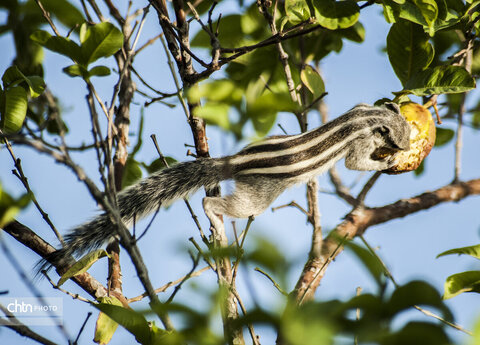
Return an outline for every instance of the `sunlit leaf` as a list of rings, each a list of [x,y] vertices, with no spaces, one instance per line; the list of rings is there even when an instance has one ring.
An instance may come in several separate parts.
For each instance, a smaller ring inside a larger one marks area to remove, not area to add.
[[[228,104],[224,103],[207,102],[203,106],[195,108],[194,115],[198,117],[202,118],[209,124],[214,125],[226,130],[230,129],[230,123],[228,114],[230,107]]]
[[[356,2],[352,0],[337,1],[331,0],[322,0],[320,1],[313,1],[316,19],[319,24],[324,27],[331,30],[342,29],[348,28],[356,23],[359,17],[359,8]]]
[[[469,255],[475,258],[480,259],[480,244],[476,245],[451,249],[443,252],[437,255],[437,258],[443,256],[455,254],[462,255]]]
[[[464,292],[475,292],[480,293],[480,271],[466,271],[449,276],[446,280],[444,288],[444,299],[448,299],[456,296]]]
[[[7,192],[3,190],[0,183],[0,228],[2,228],[13,220],[20,210],[21,210],[27,206],[30,200],[29,194],[25,194],[16,199],[11,196]]]
[[[97,319],[95,329],[94,342],[103,345],[109,343],[119,324],[104,313],[100,311],[99,315]],[[123,306],[121,302],[117,298],[113,297],[103,297],[98,300],[102,303],[106,304],[110,304],[119,306]]]
[[[28,105],[27,91],[24,88],[19,86],[15,86],[3,91],[2,94],[3,99],[2,102],[4,105],[3,109],[0,109],[1,115],[0,123],[0,127],[4,133],[14,133],[18,132],[22,127],[26,116]]]
[[[413,0],[415,4],[420,10],[422,15],[426,22],[429,29],[429,32],[430,36],[433,36],[435,31],[434,28],[434,24],[438,16],[438,8],[437,4],[435,0]]]
[[[457,66],[439,66],[427,69],[414,75],[406,82],[405,87],[402,93],[411,93],[417,96],[425,96],[437,94],[454,93],[459,93],[468,91],[475,88],[476,83],[474,79],[463,67]]]
[[[84,63],[80,46],[68,38],[57,36],[51,36],[47,31],[38,30],[33,33],[30,37],[32,40],[38,43],[48,49],[55,52],[68,57],[75,62],[80,63]]]
[[[128,331],[135,336],[136,340],[142,344],[150,344],[151,339],[151,335],[149,325],[147,321],[143,315],[131,309],[128,309],[121,306],[105,303],[100,303],[98,304],[93,304],[93,306],[101,311],[107,315],[113,320],[124,327]]]
[[[310,10],[308,5],[305,0],[285,0],[285,11],[289,21],[291,24],[295,25],[304,21],[310,18]]]
[[[85,273],[93,264],[101,258],[109,255],[104,249],[99,249],[94,251],[87,254],[80,259],[65,272],[60,278],[56,286],[60,286],[64,283],[69,279],[79,274]]]
[[[95,61],[100,58],[110,56],[117,52],[123,46],[123,36],[122,32],[109,22],[102,22],[88,27],[84,33],[81,48],[83,60],[87,65]]]
[[[301,79],[304,84],[313,95],[315,99],[325,92],[325,86],[322,78],[318,72],[310,65],[306,65],[304,69],[302,69],[301,74]]]

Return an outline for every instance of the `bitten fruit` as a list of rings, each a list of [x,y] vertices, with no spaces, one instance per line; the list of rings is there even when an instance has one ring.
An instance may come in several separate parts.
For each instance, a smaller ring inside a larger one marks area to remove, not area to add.
[[[417,169],[423,160],[430,152],[435,143],[436,129],[434,121],[431,114],[428,109],[421,105],[413,102],[407,102],[400,105],[401,114],[404,116],[410,126],[411,131],[410,136],[410,150],[399,152],[396,157],[397,164],[384,172],[389,174],[397,174],[410,171]]]

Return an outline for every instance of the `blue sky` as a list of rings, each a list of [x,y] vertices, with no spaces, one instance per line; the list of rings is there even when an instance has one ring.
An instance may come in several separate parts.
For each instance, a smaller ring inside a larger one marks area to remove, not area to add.
[[[471,197],[458,203],[445,204],[411,216],[368,229],[365,237],[387,264],[398,283],[403,284],[413,279],[425,279],[441,292],[446,276],[465,270],[479,269],[473,258],[453,257],[435,258],[437,254],[447,249],[479,243],[480,197]],[[346,42],[341,53],[328,56],[321,66],[328,94],[325,98],[332,118],[361,102],[371,103],[401,88],[382,50],[389,27],[384,21],[376,6],[362,11],[361,20],[366,30],[366,41],[362,44]],[[15,154],[22,159],[23,169],[40,203],[58,228],[64,231],[95,215],[98,209],[84,186],[64,167],[52,162],[51,158],[22,147],[14,147]],[[168,209],[161,211],[152,228],[140,244],[154,286],[160,286],[185,274],[191,268],[187,252],[189,236],[199,236],[183,202],[178,202]],[[368,196],[367,205],[382,205],[443,186],[453,179],[453,142],[444,147],[433,150],[427,160],[425,173],[418,178],[412,173],[395,176],[382,176]],[[293,288],[310,248],[311,229],[305,223],[304,216],[294,209],[288,208],[273,213],[268,210],[255,220],[250,236],[263,236],[275,243],[288,259],[296,262],[291,273],[289,289]],[[74,145],[91,142],[88,114],[85,102],[86,89],[82,80],[66,76],[60,69],[70,64],[66,58],[45,51],[45,81],[59,98],[70,130],[69,144]],[[148,137],[154,132],[164,153],[180,160],[185,159],[185,143],[192,143],[189,127],[179,106],[172,110],[158,103],[146,108],[144,144],[136,159],[150,162],[158,157]],[[330,266],[317,292],[318,299],[347,298],[353,295],[356,287],[361,286],[364,292],[374,291],[375,286],[362,266],[348,252],[344,252]],[[136,59],[136,68],[157,88],[166,92],[174,91],[163,50],[158,43]],[[47,281],[35,282],[47,297],[63,297],[67,330],[75,336],[90,307],[50,288]],[[454,312],[458,323],[470,330],[480,316],[477,296],[464,294],[446,302]],[[480,134],[466,127],[461,179],[479,178],[478,145]],[[321,193],[320,208],[324,231],[332,229],[349,210],[348,205],[332,195]],[[179,301],[201,307],[209,301],[200,291],[216,284],[214,274],[208,271],[178,294]],[[0,276],[5,277],[0,284],[0,290],[9,290],[11,295],[31,297],[31,293],[0,251]],[[235,143],[232,137],[210,126],[207,130],[212,157],[233,153],[247,142]],[[15,196],[24,193],[21,184],[11,173],[13,164],[6,150],[0,151],[0,178],[3,188]],[[54,236],[34,207],[30,206],[17,218],[51,243],[56,244]],[[274,307],[281,299],[268,282],[253,271],[246,275],[253,283],[263,306]],[[37,256],[8,236],[1,234],[26,272],[31,271]],[[122,255],[124,289],[126,296],[134,296],[143,292],[127,257]],[[10,65],[14,53],[10,36],[0,36],[0,72]],[[283,193],[272,206],[282,205],[293,200],[305,205],[305,186],[298,186]],[[98,182],[94,151],[86,155],[73,154],[73,158]],[[94,80],[104,100],[110,100],[114,81],[114,77]],[[299,131],[294,115],[280,114],[277,121],[292,134]],[[2,343],[29,344],[34,342],[22,339],[8,329],[0,329]],[[141,40],[146,41],[160,30],[155,16],[150,14]],[[201,206],[202,192],[191,197],[191,204],[200,218],[204,229],[208,228]],[[347,185],[358,179],[358,173],[347,171],[341,161],[337,166]],[[142,97],[136,97],[137,105],[132,106],[132,132],[136,132]],[[91,317],[80,343],[88,344],[92,337],[95,317]],[[56,341],[63,340],[55,328],[38,328],[40,333]],[[96,264],[91,271],[101,281],[105,281],[106,272],[103,264]],[[111,344],[123,344],[130,335],[119,329]],[[265,344],[273,342],[273,331],[260,332]],[[331,189],[327,176],[319,177],[321,189]],[[242,277],[239,281],[239,290],[250,299]],[[309,122],[312,127],[319,124],[318,116],[312,113]],[[425,320],[423,314],[413,311],[407,316]],[[73,283],[64,286],[74,293],[81,292]],[[368,173],[362,175],[357,191],[369,177]],[[456,339],[467,341],[461,333],[450,332]],[[444,128],[454,128],[454,123],[445,121]],[[281,130],[276,125],[270,134],[280,134]],[[227,183],[223,188],[224,193],[233,190]],[[237,221],[238,228],[243,228],[245,221]]]

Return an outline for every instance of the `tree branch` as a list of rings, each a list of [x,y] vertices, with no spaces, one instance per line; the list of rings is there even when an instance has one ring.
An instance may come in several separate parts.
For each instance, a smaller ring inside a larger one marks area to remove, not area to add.
[[[315,260],[309,260],[305,266],[293,292],[293,294],[297,300],[305,294],[305,300],[312,299],[315,291],[324,275],[325,271],[328,266],[329,262],[333,259],[341,252],[343,248],[338,248],[339,239],[346,237],[350,239],[363,234],[369,227],[387,222],[394,219],[404,217],[411,214],[434,207],[439,204],[453,201],[457,202],[469,196],[480,194],[480,178],[465,182],[453,183],[440,188],[434,191],[421,194],[408,199],[403,199],[385,206],[372,208],[356,208],[345,216],[345,220],[337,226],[335,230],[330,233],[323,242],[322,251],[320,257]],[[307,287],[310,287],[306,293]]]

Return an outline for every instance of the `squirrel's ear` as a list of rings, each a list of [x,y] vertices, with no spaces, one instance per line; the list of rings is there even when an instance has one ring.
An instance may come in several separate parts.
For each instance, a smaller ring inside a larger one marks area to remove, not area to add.
[[[385,102],[387,103],[384,103],[385,108],[394,112],[398,114],[401,114],[400,108],[398,104],[390,102]]]

